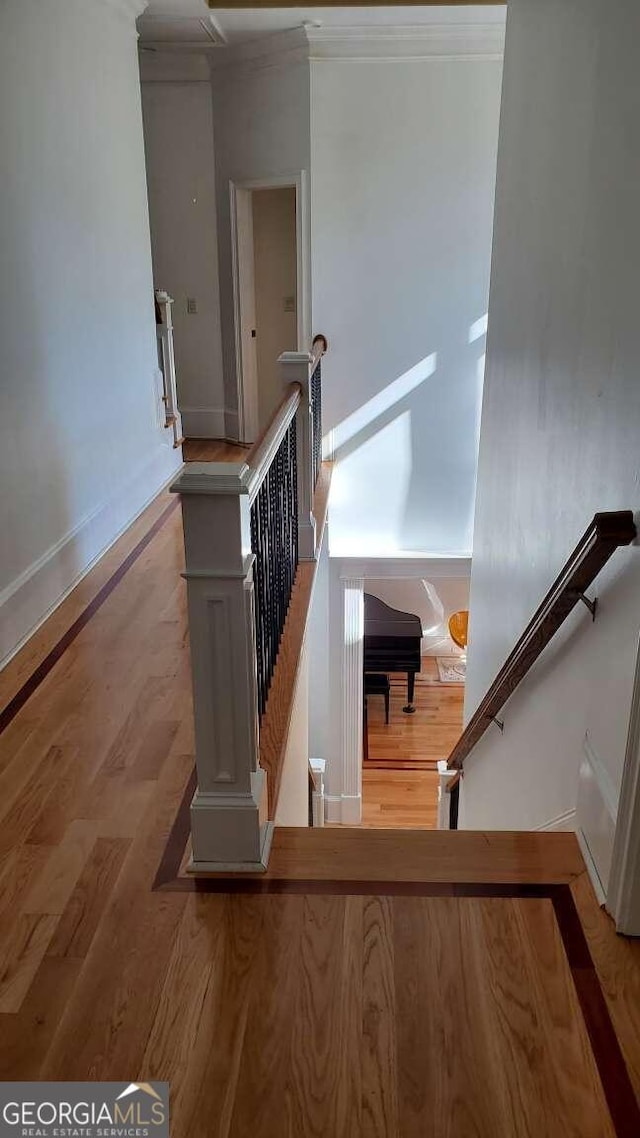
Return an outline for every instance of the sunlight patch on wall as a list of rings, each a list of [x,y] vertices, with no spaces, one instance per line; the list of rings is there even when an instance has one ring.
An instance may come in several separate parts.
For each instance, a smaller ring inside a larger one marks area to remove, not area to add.
[[[476,342],[479,339],[486,335],[488,326],[488,314],[486,313],[473,323],[471,325],[469,331],[469,344]]]
[[[437,353],[433,352],[389,384],[340,423],[333,430],[333,447],[337,450],[374,422],[434,374],[437,364]]]
[[[356,548],[359,554],[393,554],[400,550],[398,537],[401,529],[412,466],[410,412],[406,411],[377,432],[350,455],[341,460],[334,469],[330,502],[330,551],[332,556],[348,555]],[[375,493],[365,499],[361,494],[362,485],[374,487]]]

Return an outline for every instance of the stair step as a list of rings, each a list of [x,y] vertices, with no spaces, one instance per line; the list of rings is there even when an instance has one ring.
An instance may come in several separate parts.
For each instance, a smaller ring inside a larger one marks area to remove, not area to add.
[[[447,831],[374,829],[351,827],[337,827],[312,829],[275,827],[267,878],[328,881],[450,883],[566,883],[586,871],[575,834],[568,832]]]

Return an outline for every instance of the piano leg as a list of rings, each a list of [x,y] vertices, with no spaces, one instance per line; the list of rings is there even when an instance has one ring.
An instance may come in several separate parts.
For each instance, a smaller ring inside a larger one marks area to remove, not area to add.
[[[413,714],[416,710],[414,703],[415,677],[415,672],[408,672],[408,701],[407,705],[403,707],[403,712],[407,714]]]

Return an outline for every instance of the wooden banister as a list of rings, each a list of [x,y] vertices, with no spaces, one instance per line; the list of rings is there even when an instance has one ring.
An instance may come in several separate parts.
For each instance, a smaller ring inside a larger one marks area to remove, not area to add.
[[[289,425],[295,414],[301,399],[302,389],[300,383],[294,382],[287,386],[282,399],[265,427],[246,455],[245,460],[251,471],[249,482],[250,486],[250,498],[254,497],[256,492]]]
[[[637,537],[632,511],[597,513],[588,528],[551,587],[470,720],[447,760],[448,769],[462,771],[464,761],[491,723],[495,721],[500,711],[569,614],[580,600],[586,601],[585,592],[616,549],[630,544]],[[455,795],[459,792],[459,778],[453,778],[447,789]]]
[[[310,367],[310,371],[313,372],[318,361],[328,350],[328,341],[325,335],[321,333],[314,335],[312,343]]]

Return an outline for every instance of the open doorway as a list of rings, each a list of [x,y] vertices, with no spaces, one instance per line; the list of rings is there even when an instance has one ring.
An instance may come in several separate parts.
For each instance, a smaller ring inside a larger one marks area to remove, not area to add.
[[[396,577],[364,580],[364,703],[362,793],[362,825],[378,827],[436,828],[439,780],[437,762],[448,757],[463,729],[465,658],[460,642],[451,637],[452,620],[468,609],[469,577],[444,577],[435,581],[418,577],[403,579]]]
[[[307,343],[306,326],[306,290],[304,286],[304,204],[302,176],[247,183],[231,183],[231,209],[233,236],[236,359],[240,429],[242,442],[252,443],[268,423],[282,396],[282,386],[278,358],[283,351],[300,350]]]

